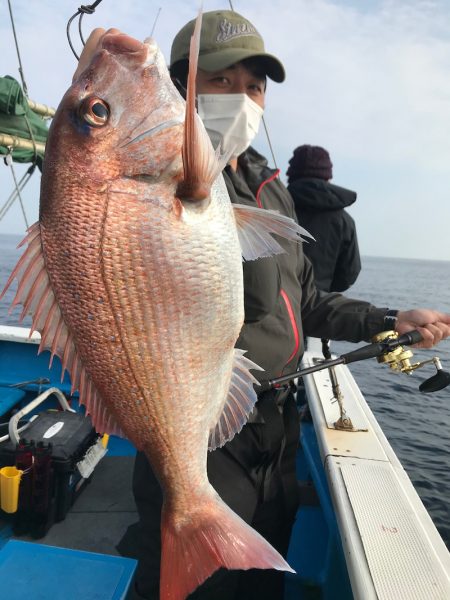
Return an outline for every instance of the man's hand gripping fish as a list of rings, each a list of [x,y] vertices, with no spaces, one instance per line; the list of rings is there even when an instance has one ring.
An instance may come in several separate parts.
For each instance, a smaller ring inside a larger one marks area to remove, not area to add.
[[[41,332],[40,351],[48,349],[60,359],[97,430],[124,435],[146,453],[164,491],[162,519],[161,599],[183,600],[218,568],[238,569],[267,568],[291,571],[284,559],[223,502],[207,480],[206,466],[207,452],[229,441],[243,426],[256,401],[250,369],[260,369],[234,347],[244,319],[242,258],[250,260],[284,251],[270,233],[298,241],[303,230],[290,219],[265,210],[231,204],[220,172],[223,167],[195,110],[195,79],[200,30],[199,18],[191,47],[187,104],[172,85],[162,54],[153,40],[141,43],[123,34],[106,33],[100,50],[63,97],[50,129],[43,170],[39,222],[31,227],[23,243],[28,245],[4,289],[17,277],[18,289],[13,305],[23,304],[22,316],[33,315],[32,329]]]

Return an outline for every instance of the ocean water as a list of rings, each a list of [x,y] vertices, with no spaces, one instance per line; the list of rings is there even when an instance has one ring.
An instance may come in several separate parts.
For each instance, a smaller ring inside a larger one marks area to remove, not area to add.
[[[450,549],[450,387],[432,394],[422,394],[418,389],[420,384],[435,373],[433,365],[426,365],[409,376],[393,372],[385,365],[378,364],[374,358],[349,366],[367,401],[431,515],[445,542]],[[362,271],[356,283],[345,295],[366,300],[377,306],[403,309],[422,307],[433,308],[450,313],[450,262],[364,257]],[[0,235],[0,291],[22,251],[15,249],[21,237]],[[444,369],[450,371],[450,340],[446,340],[434,349],[414,351],[413,363],[439,356]],[[17,307],[10,316],[7,311],[14,293],[10,290],[0,305],[0,324],[17,325],[20,311]],[[360,345],[343,342],[332,342],[332,351],[338,355],[356,348]],[[31,322],[27,320],[23,323],[27,325]]]

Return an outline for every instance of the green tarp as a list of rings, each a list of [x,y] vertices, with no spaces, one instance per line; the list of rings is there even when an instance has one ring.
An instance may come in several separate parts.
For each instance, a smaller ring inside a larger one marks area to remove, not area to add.
[[[48,135],[48,129],[45,120],[30,109],[26,98],[19,83],[13,78],[8,75],[4,77],[0,77],[0,133],[11,135],[30,140],[31,138],[29,127],[31,127],[35,141],[45,143]],[[34,161],[34,150],[14,149],[12,155],[14,161],[26,163]],[[38,151],[37,163],[41,167],[43,153]],[[8,149],[4,146],[0,146],[0,154],[4,155],[8,153]]]

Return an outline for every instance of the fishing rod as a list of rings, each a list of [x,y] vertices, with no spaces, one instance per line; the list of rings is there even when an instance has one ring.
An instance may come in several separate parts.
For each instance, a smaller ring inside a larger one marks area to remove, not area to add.
[[[419,386],[419,390],[424,393],[431,393],[447,387],[450,383],[450,372],[444,371],[438,357],[413,364],[409,361],[413,355],[410,350],[405,350],[402,346],[409,346],[418,343],[423,339],[419,331],[415,330],[399,336],[395,331],[384,332],[375,337],[372,343],[332,359],[325,359],[310,367],[305,368],[280,377],[268,380],[262,382],[260,390],[265,391],[288,383],[297,378],[325,369],[332,369],[337,365],[348,364],[371,358],[377,358],[378,362],[389,364],[391,369],[409,374],[426,364],[433,363],[437,372]]]

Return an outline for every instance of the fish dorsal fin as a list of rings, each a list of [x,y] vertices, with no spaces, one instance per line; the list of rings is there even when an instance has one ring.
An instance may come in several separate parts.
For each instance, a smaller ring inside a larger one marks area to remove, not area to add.
[[[38,353],[48,349],[51,353],[50,368],[55,355],[61,359],[62,365],[61,382],[66,369],[69,373],[72,386],[71,393],[78,390],[81,403],[86,406],[86,413],[90,415],[96,430],[100,433],[123,435],[114,418],[103,404],[99,394],[95,387],[78,354],[73,336],[66,324],[56,299],[45,265],[39,223],[35,223],[28,231],[26,238],[21,242],[20,246],[27,244],[27,248],[11,274],[5,287],[0,296],[0,300],[16,277],[18,281],[18,289],[10,309],[19,304],[23,305],[20,321],[27,315],[32,315],[32,325],[30,331],[30,338],[33,331],[37,331],[42,335]]]
[[[202,15],[200,11],[196,21],[190,44],[189,65],[189,71],[187,85],[185,123],[182,156],[184,172],[184,178],[178,185],[176,194],[181,200],[196,201],[204,200],[209,197],[212,184],[224,167],[227,161],[227,157],[219,158],[219,149],[215,152],[201,120],[196,111],[196,80],[201,31]]]
[[[217,423],[215,423],[211,430],[209,440],[209,450],[213,450],[222,446],[233,438],[235,434],[239,432],[247,421],[248,417],[258,399],[252,384],[259,384],[250,372],[250,369],[263,371],[263,369],[244,356],[245,351],[238,349],[234,349],[234,357],[233,366],[229,390],[222,412]]]
[[[272,233],[291,241],[298,242],[304,241],[302,235],[314,239],[308,231],[300,226],[292,219],[275,211],[245,205],[233,204],[234,214],[243,258],[248,261],[283,253],[285,252],[281,245],[273,238]]]

